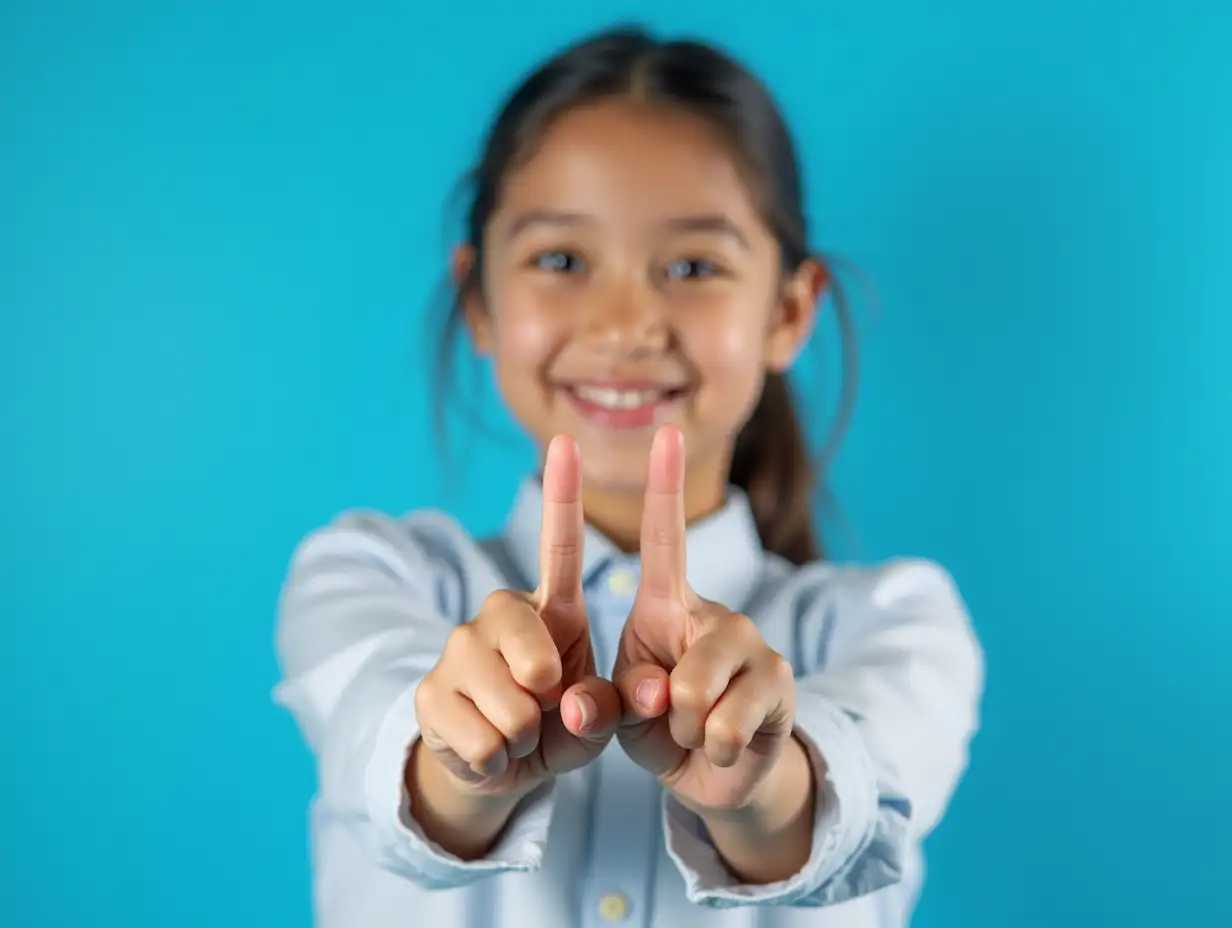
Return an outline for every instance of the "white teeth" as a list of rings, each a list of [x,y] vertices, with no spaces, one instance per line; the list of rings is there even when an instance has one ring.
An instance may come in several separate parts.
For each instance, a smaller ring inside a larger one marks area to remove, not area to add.
[[[652,404],[662,399],[667,391],[659,390],[621,390],[597,387],[579,386],[574,389],[580,398],[599,406],[610,409],[632,409]]]

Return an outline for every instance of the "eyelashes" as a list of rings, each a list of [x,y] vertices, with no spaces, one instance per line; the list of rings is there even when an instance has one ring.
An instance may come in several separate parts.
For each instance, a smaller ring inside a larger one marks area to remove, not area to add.
[[[671,281],[704,280],[727,276],[726,269],[716,262],[705,258],[690,257],[673,259],[663,266],[659,274],[664,280]],[[528,266],[535,270],[553,274],[562,274],[571,276],[585,273],[587,266],[585,261],[578,253],[565,249],[554,249],[537,253],[529,259]]]
[[[722,269],[714,262],[707,259],[695,258],[682,258],[670,262],[664,269],[665,276],[670,280],[689,279],[705,279],[722,276]]]
[[[576,253],[565,250],[552,250],[539,253],[533,256],[529,263],[534,269],[553,273],[576,274],[583,270],[585,266],[584,262]]]

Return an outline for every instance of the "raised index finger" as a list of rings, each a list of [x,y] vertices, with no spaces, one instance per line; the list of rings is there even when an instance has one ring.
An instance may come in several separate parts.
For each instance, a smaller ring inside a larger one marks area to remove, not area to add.
[[[580,452],[574,438],[559,434],[550,443],[546,453],[543,475],[543,505],[541,526],[539,603],[541,608],[549,603],[559,606],[574,606],[583,601],[582,582],[582,564],[584,537],[584,522],[581,495],[581,471]]]
[[[665,425],[657,431],[652,444],[641,531],[641,552],[642,574],[640,588],[646,595],[664,599],[680,598],[686,594],[686,525],[684,503],[684,457],[683,436],[677,428]]]

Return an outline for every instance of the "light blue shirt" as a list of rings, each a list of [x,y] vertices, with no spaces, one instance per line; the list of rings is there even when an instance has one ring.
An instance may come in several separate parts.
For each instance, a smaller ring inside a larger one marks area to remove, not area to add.
[[[726,926],[730,928],[900,928],[907,924],[923,877],[920,841],[939,819],[966,765],[983,683],[983,659],[965,608],[948,574],[930,561],[900,560],[870,567],[817,562],[800,568],[762,550],[745,495],[733,488],[723,509],[688,528],[687,580],[698,594],[754,618],[768,644],[794,664],[798,691],[796,733],[809,750],[819,782],[812,851],[802,871],[775,885],[741,885],[725,867],[700,822],[627,758],[615,739],[595,762],[542,787],[521,804],[486,859],[463,862],[424,838],[402,782],[406,757],[418,734],[413,694],[454,626],[472,617],[487,594],[501,588],[531,590],[537,585],[541,487],[534,479],[525,481],[502,537],[477,542],[443,512],[418,511],[399,518],[353,511],[305,539],[295,554],[282,598],[276,645],[284,675],[274,697],[293,714],[318,762],[318,792],[311,809],[315,910],[321,928],[574,928]],[[585,543],[584,584],[598,669],[607,675],[638,584],[639,562],[588,527]]]

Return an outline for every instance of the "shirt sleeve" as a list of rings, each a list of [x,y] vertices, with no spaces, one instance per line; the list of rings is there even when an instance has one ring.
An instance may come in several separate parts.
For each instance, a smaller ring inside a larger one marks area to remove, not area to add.
[[[768,905],[824,906],[852,899],[899,882],[910,843],[919,840],[937,824],[967,764],[969,743],[976,730],[984,675],[983,657],[965,607],[949,575],[934,563],[902,560],[855,577],[819,609],[809,635],[822,643],[806,671],[797,677],[798,703],[795,732],[810,754],[817,785],[812,851],[802,871],[781,882],[762,885],[741,885],[726,868],[699,818],[667,795],[664,802],[664,821],[669,851],[685,879],[689,900],[707,906]]]
[[[291,712],[318,763],[318,808],[349,823],[380,865],[428,889],[458,887],[499,872],[536,869],[540,865],[553,805],[553,784],[546,784],[522,802],[487,858],[465,862],[426,839],[415,818],[404,783],[404,766],[419,732],[414,707],[415,689],[440,655],[456,620],[448,617],[450,601],[459,602],[471,543],[459,527],[441,517],[431,531],[414,532],[408,524],[376,515],[349,514],[305,539],[296,552],[281,595],[276,644],[282,675],[274,699]]]

